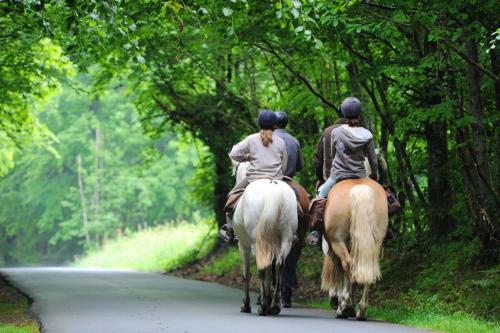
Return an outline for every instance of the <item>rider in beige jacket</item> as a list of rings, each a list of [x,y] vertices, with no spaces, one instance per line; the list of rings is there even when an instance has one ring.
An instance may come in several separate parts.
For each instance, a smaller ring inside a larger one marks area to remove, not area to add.
[[[237,162],[250,162],[246,175],[246,178],[235,186],[229,195],[239,189],[244,189],[252,182],[260,178],[282,179],[287,163],[287,155],[285,143],[283,139],[273,133],[273,129],[276,123],[276,116],[274,112],[268,110],[264,110],[259,114],[258,121],[260,129],[259,133],[252,134],[234,146],[229,154],[230,158]],[[219,230],[219,236],[228,242],[234,240],[234,233],[232,229],[232,213],[226,213],[227,223]]]

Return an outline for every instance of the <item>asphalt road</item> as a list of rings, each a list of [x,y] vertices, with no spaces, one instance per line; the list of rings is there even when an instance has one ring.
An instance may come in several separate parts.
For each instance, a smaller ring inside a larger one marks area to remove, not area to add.
[[[44,332],[53,333],[171,332],[229,332],[233,333],[246,332],[258,333],[275,332],[336,332],[340,333],[379,332],[426,332],[421,330],[381,322],[334,319],[333,312],[300,308],[284,309],[278,317],[259,317],[256,313],[255,297],[252,301],[252,314],[240,314],[239,308],[242,297],[242,291],[217,284],[181,279],[175,277],[122,270],[101,270],[62,268],[13,268],[0,270],[12,283],[34,299],[32,310],[42,323]]]

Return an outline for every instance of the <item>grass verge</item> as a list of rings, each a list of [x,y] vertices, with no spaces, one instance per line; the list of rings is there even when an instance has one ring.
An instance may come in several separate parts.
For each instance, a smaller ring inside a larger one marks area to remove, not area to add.
[[[383,277],[370,292],[368,315],[371,319],[380,320],[442,332],[457,333],[500,333],[499,314],[499,294],[500,264],[484,263],[479,242],[475,239],[463,240],[452,240],[438,244],[426,243],[417,243],[402,239],[385,247],[385,256],[381,263],[383,273]],[[175,271],[174,274],[184,277],[217,282],[242,289],[241,272],[241,262],[237,247],[223,246],[209,256],[185,268]],[[320,291],[322,255],[318,250],[305,247],[298,265],[299,288],[294,291],[293,302],[309,306],[330,309],[326,293]],[[259,290],[254,262],[251,267],[253,271],[251,283],[252,290]]]
[[[39,328],[37,323],[28,313],[30,302],[25,296],[19,293],[16,289],[12,288],[2,276],[0,276],[0,333],[32,333],[39,332]]]
[[[403,305],[398,307],[396,304],[389,304],[384,306],[369,305],[368,312],[369,318],[409,326],[433,330],[437,332],[456,333],[496,333],[500,332],[500,327],[497,323],[479,318],[470,314],[459,312],[449,314],[439,313],[432,308],[427,309],[411,308]],[[306,306],[332,311],[328,301],[325,297],[324,299],[307,303]]]
[[[213,248],[216,242],[216,229],[213,219],[199,222],[190,224],[185,222],[176,224],[168,224],[141,231],[129,236],[111,241],[100,249],[91,252],[83,258],[76,261],[74,265],[81,267],[110,268],[121,268],[132,269],[149,272],[158,272],[169,271],[188,264],[192,261],[206,256]]]

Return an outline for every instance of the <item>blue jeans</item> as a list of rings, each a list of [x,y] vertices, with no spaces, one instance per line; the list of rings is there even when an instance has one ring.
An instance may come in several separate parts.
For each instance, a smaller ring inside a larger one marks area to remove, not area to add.
[[[329,177],[324,184],[323,184],[319,187],[318,194],[320,197],[327,198],[329,192],[331,188],[335,185],[336,181],[333,178]]]

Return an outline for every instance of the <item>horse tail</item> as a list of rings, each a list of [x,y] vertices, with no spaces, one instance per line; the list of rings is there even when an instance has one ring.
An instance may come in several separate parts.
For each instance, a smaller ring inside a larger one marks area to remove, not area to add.
[[[342,271],[342,266],[338,257],[334,255],[333,251],[329,245],[328,247],[328,252],[324,256],[322,274],[321,289],[324,291],[329,291],[333,289],[337,289],[340,281],[340,277],[338,273]]]
[[[256,236],[256,260],[257,268],[261,270],[271,265],[275,258],[279,264],[282,259],[280,255],[281,239],[279,230],[280,222],[280,217],[284,200],[283,192],[280,186],[275,186],[276,190],[268,192],[265,198],[263,198],[264,205],[258,222]]]
[[[356,185],[351,189],[350,194],[351,219],[350,232],[352,245],[351,250],[352,263],[351,266],[351,280],[363,284],[372,284],[381,277],[379,262],[381,243],[380,236],[376,226],[375,197],[373,189],[367,185]]]
[[[333,258],[331,254],[331,249],[327,252],[329,253],[324,255],[322,274],[321,289],[325,291],[329,291],[335,287],[334,270],[334,265]]]

